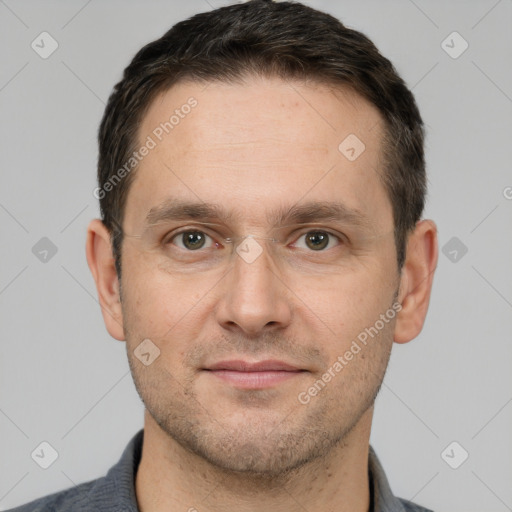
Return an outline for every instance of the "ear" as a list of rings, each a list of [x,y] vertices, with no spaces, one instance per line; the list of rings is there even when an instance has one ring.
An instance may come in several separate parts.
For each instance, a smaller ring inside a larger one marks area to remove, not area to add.
[[[87,261],[92,274],[95,281],[104,321],[109,334],[114,338],[120,341],[125,341],[123,325],[121,304],[119,282],[115,266],[110,238],[110,233],[103,223],[99,219],[95,219],[90,222],[87,230],[86,251]]]
[[[422,220],[417,223],[415,229],[409,236],[407,244],[406,258],[401,273],[398,299],[403,307],[398,314],[395,326],[394,341],[398,343],[406,343],[417,337],[423,327],[428,308],[434,273],[437,264],[438,254],[437,227],[432,220]]]

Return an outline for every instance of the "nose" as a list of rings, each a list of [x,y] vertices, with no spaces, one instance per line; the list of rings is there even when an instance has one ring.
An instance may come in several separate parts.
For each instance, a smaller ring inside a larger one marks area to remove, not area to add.
[[[242,330],[246,336],[256,336],[267,330],[283,329],[289,325],[292,316],[291,299],[291,293],[281,279],[279,270],[273,262],[267,245],[262,242],[257,245],[251,241],[248,246],[243,244],[234,255],[233,267],[223,280],[223,285],[219,302],[216,309],[217,320],[222,327],[228,330]],[[255,254],[260,254],[254,259]]]

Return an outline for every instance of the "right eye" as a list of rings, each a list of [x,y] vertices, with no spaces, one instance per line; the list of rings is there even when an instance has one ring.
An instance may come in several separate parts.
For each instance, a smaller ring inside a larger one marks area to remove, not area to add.
[[[177,233],[167,240],[166,244],[172,243],[181,249],[188,251],[196,251],[203,248],[211,248],[213,244],[213,240],[210,236],[203,232],[199,230],[185,230]],[[210,240],[210,244],[205,247],[208,238]],[[173,241],[176,239],[175,244]]]

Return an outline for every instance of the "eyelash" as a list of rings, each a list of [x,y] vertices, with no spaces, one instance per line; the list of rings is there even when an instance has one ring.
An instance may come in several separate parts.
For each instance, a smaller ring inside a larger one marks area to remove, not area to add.
[[[170,236],[164,237],[163,241],[163,245],[167,245],[171,243],[175,238],[184,233],[194,232],[198,232],[207,236],[215,243],[216,243],[213,237],[204,231],[200,229],[192,228],[186,228],[174,233]],[[329,235],[330,238],[335,238],[338,242],[337,246],[347,242],[342,236],[340,236],[335,234],[327,230],[321,229],[311,229],[301,233],[296,241],[303,236],[308,234],[317,232]],[[203,249],[199,249],[195,251],[185,249],[178,247],[180,250],[185,251],[191,253],[199,252]],[[325,252],[329,249],[322,249],[324,250],[314,251],[312,250],[308,252]]]

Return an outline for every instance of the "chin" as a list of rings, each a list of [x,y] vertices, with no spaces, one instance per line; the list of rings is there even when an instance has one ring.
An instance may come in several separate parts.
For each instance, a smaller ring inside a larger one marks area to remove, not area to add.
[[[283,431],[283,424],[277,426],[273,425],[266,428],[260,424],[258,428],[245,426],[230,430],[199,432],[191,436],[192,431],[188,430],[188,435],[184,438],[179,439],[172,435],[181,445],[216,468],[225,472],[258,479],[274,479],[279,477],[282,485],[282,479],[309,463],[326,455],[339,440],[340,436],[333,436],[324,431],[316,431],[312,429],[302,429]]]

